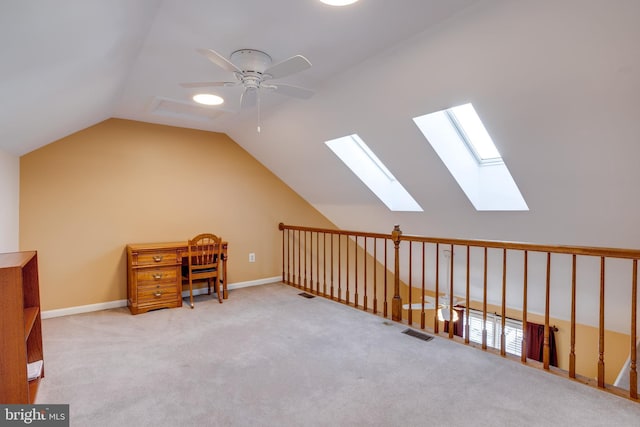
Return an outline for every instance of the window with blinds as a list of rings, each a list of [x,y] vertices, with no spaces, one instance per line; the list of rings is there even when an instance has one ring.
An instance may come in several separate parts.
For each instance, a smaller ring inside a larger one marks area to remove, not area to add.
[[[522,322],[507,318],[505,321],[505,352],[519,356],[521,355],[523,335]],[[499,349],[501,345],[502,319],[499,315],[491,313],[487,313],[486,320],[487,342],[487,346]],[[469,310],[469,341],[482,344],[483,319],[482,311],[473,310]],[[465,325],[467,321],[465,312]]]

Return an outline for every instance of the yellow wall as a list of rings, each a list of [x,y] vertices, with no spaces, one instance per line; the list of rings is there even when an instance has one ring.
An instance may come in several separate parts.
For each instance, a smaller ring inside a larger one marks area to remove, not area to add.
[[[328,220],[232,140],[223,134],[116,119],[110,119],[22,156],[20,160],[20,250],[38,250],[42,308],[48,310],[126,299],[126,243],[134,243],[184,240],[201,232],[214,232],[229,242],[229,284],[281,276],[281,233],[278,229],[278,222],[335,228]],[[256,253],[256,263],[248,263],[248,252]]]

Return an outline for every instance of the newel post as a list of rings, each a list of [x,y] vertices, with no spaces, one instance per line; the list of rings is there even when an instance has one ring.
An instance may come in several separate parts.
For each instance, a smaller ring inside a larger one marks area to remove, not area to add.
[[[402,302],[400,294],[400,258],[399,253],[400,237],[402,234],[399,225],[394,225],[394,228],[392,232],[392,237],[395,249],[394,262],[394,294],[392,302],[392,321],[402,321]]]

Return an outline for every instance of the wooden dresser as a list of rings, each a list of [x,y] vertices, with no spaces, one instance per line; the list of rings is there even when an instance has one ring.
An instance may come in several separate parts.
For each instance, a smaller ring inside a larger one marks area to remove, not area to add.
[[[128,270],[127,284],[128,304],[131,314],[137,314],[160,308],[173,308],[182,306],[182,289],[181,272],[182,258],[184,249],[177,243],[150,243],[146,244],[131,244],[127,246]]]

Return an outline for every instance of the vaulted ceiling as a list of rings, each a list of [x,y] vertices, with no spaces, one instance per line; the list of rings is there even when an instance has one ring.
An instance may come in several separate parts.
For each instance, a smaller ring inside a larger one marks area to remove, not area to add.
[[[401,0],[363,0],[344,8],[329,7],[316,0],[63,0],[55,2],[8,0],[0,6],[0,35],[4,41],[0,61],[0,149],[18,156],[111,117],[116,117],[226,133],[341,228],[387,232],[398,222],[405,233],[455,237],[500,239],[552,243],[636,247],[640,245],[639,217],[640,147],[640,3],[636,0]],[[413,122],[413,117],[472,101],[497,146],[531,210],[522,212],[477,212]],[[282,81],[316,91],[307,101],[269,93],[261,98],[260,109],[239,109],[240,87],[211,88],[226,100],[222,107],[194,107],[192,90],[179,85],[184,82],[230,80],[234,76],[195,51],[201,48],[213,49],[226,56],[239,49],[257,49],[268,53],[276,63],[299,53],[314,65]],[[326,148],[324,141],[357,132],[423,208],[425,212],[391,212]]]

